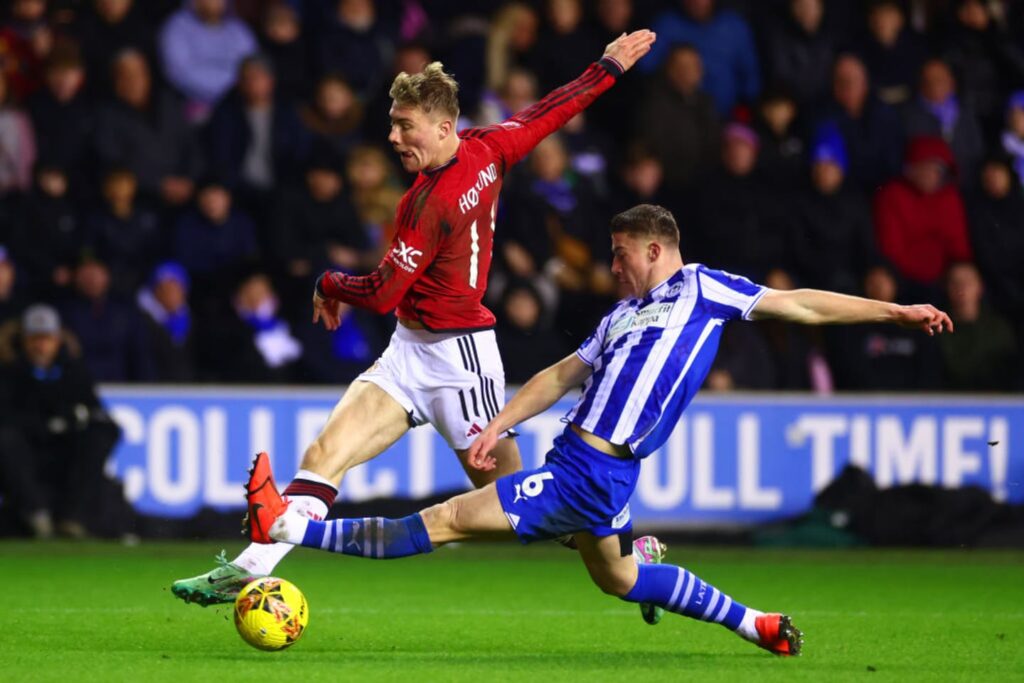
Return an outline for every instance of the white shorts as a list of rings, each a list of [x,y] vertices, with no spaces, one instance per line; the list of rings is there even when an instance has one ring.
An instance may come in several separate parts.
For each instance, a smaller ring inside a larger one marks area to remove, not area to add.
[[[505,389],[503,366],[493,330],[486,330],[470,333],[439,333],[410,329],[398,324],[388,346],[374,365],[355,380],[373,383],[390,395],[407,411],[414,426],[431,423],[453,449],[466,449],[504,405]]]

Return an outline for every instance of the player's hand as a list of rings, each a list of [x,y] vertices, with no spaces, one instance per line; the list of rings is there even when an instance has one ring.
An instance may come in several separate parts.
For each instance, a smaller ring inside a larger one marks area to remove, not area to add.
[[[954,327],[949,315],[929,304],[901,306],[896,311],[896,323],[905,328],[920,329],[933,336],[937,333],[941,334],[945,331],[954,332]]]
[[[624,33],[609,44],[604,52],[604,56],[612,58],[621,65],[624,70],[628,70],[641,58],[648,53],[656,38],[656,33],[646,29],[642,29],[628,34]]]
[[[483,431],[471,445],[468,452],[467,461],[472,468],[481,471],[490,471],[495,469],[497,465],[496,459],[490,453],[496,445],[499,437],[498,431],[488,428]]]
[[[325,328],[329,331],[337,330],[341,322],[341,301],[324,298],[314,291],[313,298],[313,311],[312,320],[313,324],[322,321]]]

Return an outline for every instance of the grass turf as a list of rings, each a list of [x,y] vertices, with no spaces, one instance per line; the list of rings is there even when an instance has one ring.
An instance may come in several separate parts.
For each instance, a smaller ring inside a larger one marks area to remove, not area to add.
[[[442,549],[427,557],[378,563],[299,549],[276,572],[300,585],[310,602],[311,622],[301,642],[285,652],[263,653],[250,648],[235,634],[228,607],[201,608],[174,600],[167,587],[173,579],[209,569],[217,544],[147,543],[131,549],[114,544],[0,543],[0,583],[4,588],[5,625],[0,631],[0,676],[7,681],[292,681],[389,680],[393,681],[610,680],[813,680],[1007,680],[1024,678],[1024,552],[818,551],[670,548],[669,561],[681,563],[748,605],[789,612],[806,635],[805,655],[791,660],[773,657],[719,627],[668,614],[657,628],[642,623],[636,607],[600,594],[589,582],[575,554],[555,546],[465,546]]]

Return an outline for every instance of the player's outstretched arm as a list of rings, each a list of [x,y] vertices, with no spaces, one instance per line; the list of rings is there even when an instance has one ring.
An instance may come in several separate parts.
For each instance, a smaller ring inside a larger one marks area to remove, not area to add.
[[[592,368],[584,362],[575,353],[538,373],[524,385],[486,427],[469,448],[468,461],[471,467],[485,471],[493,470],[496,466],[496,460],[489,454],[502,434],[519,423],[547,409],[574,387],[581,385],[592,372]]]
[[[772,318],[804,324],[845,324],[883,322],[896,324],[903,327],[919,329],[931,335],[953,330],[953,323],[946,313],[929,304],[901,305],[814,289],[768,290],[757,303],[750,316],[753,320]]]
[[[602,57],[588,68],[580,77],[552,91],[536,103],[517,113],[501,124],[467,130],[460,134],[463,138],[484,138],[500,159],[503,171],[520,160],[543,139],[560,128],[568,121],[585,109],[602,93],[612,86],[617,78],[647,53],[655,40],[655,33],[644,29],[618,37],[608,45]]]

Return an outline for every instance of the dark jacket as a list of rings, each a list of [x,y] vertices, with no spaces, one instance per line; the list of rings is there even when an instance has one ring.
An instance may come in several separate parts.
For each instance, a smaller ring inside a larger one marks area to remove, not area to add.
[[[252,140],[252,132],[241,97],[236,93],[232,93],[216,106],[205,133],[209,170],[229,185],[235,189],[243,184],[242,173],[246,152]],[[271,119],[271,154],[275,186],[283,186],[299,178],[309,149],[310,137],[301,124],[294,106],[283,100],[276,100],[272,108]]]
[[[327,247],[332,244],[349,247],[361,251],[371,249],[371,241],[361,224],[354,208],[346,195],[341,193],[332,200],[324,202],[317,201],[304,190],[298,190],[284,195],[278,203],[272,232],[275,245],[273,257],[281,262],[296,259],[309,260],[316,270],[327,266]]]
[[[155,372],[145,327],[141,315],[135,307],[117,298],[108,298],[93,302],[80,297],[67,301],[61,308],[61,315],[65,324],[78,338],[82,347],[83,357],[92,375],[100,382],[145,382],[154,380]]]
[[[845,110],[833,103],[826,106],[819,120],[834,122],[838,127],[849,156],[848,177],[866,192],[873,192],[881,184],[900,173],[905,137],[902,120],[897,110],[870,98],[859,118],[854,118]]]
[[[647,97],[643,99],[638,109],[633,133],[658,157],[664,169],[666,186],[677,192],[688,188],[704,173],[712,168],[717,160],[720,143],[720,126],[712,98],[708,94],[699,91],[690,96],[684,95],[674,89],[662,78],[658,78],[651,86]]]
[[[140,189],[151,194],[158,193],[161,179],[169,175],[197,178],[201,169],[201,158],[195,138],[184,117],[180,100],[168,91],[155,89],[149,111],[137,111],[120,102],[112,102],[101,107],[97,117],[96,144],[99,161],[104,166],[121,166],[131,169],[138,177]]]
[[[788,239],[791,263],[802,285],[850,294],[858,294],[862,276],[879,258],[875,247],[869,202],[858,190],[845,184],[832,195],[823,195],[807,182],[793,202]]]
[[[965,98],[961,98],[959,115],[951,131],[943,131],[939,121],[919,99],[913,99],[905,105],[903,110],[904,128],[908,137],[930,136],[943,138],[950,147],[959,168],[961,186],[971,186],[977,174],[977,168],[986,151],[981,127],[972,105]]]
[[[993,198],[978,192],[969,197],[968,208],[970,241],[974,251],[976,263],[985,281],[987,293],[996,307],[1002,312],[1018,320],[1024,317],[1024,277],[1020,268],[1024,261],[1024,190],[1016,183],[1007,197],[1000,199]]]
[[[79,431],[95,419],[104,419],[105,415],[95,390],[94,380],[83,362],[62,351],[53,365],[46,370],[34,368],[23,356],[0,367],[0,422],[18,426],[32,441],[45,439],[55,434]],[[65,429],[61,431],[59,422],[53,423],[54,418],[62,422]]]

